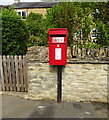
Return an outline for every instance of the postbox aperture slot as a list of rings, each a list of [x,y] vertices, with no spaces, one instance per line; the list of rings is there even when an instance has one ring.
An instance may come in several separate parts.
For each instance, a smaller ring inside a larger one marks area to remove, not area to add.
[[[66,35],[50,35],[50,37],[66,37]]]

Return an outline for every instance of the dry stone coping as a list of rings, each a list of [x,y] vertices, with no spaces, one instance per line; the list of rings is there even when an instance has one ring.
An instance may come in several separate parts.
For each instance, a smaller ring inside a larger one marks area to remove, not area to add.
[[[73,58],[73,56],[71,54],[71,50],[68,46],[67,53],[67,63],[70,64],[74,64],[72,63],[77,64],[86,64],[84,63],[88,64],[86,63],[93,64],[108,64],[109,62],[109,57],[107,52],[107,55],[103,57],[104,56],[100,57],[101,56],[96,57],[92,57],[88,56],[90,57],[86,56],[82,57],[82,56],[79,57],[80,54],[79,54]],[[42,46],[33,46],[31,47],[30,47],[26,50],[28,50],[27,52],[27,56],[26,54],[27,58],[27,62],[35,62],[44,63],[48,63],[49,61],[49,54],[48,47]],[[92,55],[94,51],[98,51],[97,50],[93,50],[95,49],[91,50],[91,53]],[[108,53],[108,50],[107,51]]]

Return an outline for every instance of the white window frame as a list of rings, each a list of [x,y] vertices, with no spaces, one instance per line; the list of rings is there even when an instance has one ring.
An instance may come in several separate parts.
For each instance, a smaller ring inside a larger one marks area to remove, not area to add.
[[[94,28],[93,30],[92,28],[91,35],[91,39],[96,39],[97,38],[98,30]],[[95,36],[92,35],[95,34]],[[96,31],[95,33],[93,32]]]
[[[17,15],[20,15],[18,14],[20,11],[21,15],[21,19],[24,20],[27,18],[27,10],[20,10],[15,11],[17,12]],[[26,18],[23,18],[23,11],[26,13]]]

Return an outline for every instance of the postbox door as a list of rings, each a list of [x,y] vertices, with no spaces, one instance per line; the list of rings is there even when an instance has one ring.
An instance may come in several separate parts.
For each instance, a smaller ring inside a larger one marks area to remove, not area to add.
[[[65,44],[50,44],[49,49],[49,56],[50,60],[49,58],[50,62],[49,60],[50,65],[66,65],[66,60],[67,48]]]

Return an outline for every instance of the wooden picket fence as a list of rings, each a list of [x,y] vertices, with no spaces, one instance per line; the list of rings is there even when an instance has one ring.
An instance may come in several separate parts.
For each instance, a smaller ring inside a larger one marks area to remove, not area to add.
[[[2,86],[2,90],[5,91],[14,91],[23,92],[27,92],[28,90],[28,83],[27,72],[26,57],[24,54],[23,56],[19,55],[20,56],[14,55],[16,56],[10,55],[12,56],[6,55],[8,56],[2,55],[4,56],[0,56],[0,61],[2,61],[2,64],[0,69]]]

